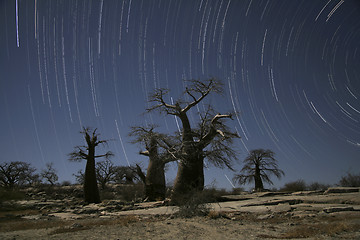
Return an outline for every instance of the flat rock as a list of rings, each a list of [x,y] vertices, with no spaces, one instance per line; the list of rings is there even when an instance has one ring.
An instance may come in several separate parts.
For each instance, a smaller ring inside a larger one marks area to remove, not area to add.
[[[337,206],[339,207],[334,207],[324,208],[323,211],[327,213],[339,212],[348,211],[354,211],[356,210],[352,207],[342,206]]]
[[[291,207],[289,203],[283,203],[279,204],[273,207],[274,208],[270,210],[273,212],[287,212],[291,211]]]
[[[49,214],[47,215],[52,216],[60,218],[66,220],[76,219],[80,219],[85,218],[85,215],[81,215],[72,213],[64,212],[60,212],[62,213],[55,213]]]
[[[330,187],[332,188],[327,188],[329,189],[325,191],[324,194],[335,193],[347,193],[360,192],[360,188],[358,187]]]

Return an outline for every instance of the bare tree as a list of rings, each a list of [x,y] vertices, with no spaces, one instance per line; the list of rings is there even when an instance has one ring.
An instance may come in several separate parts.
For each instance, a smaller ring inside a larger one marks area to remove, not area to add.
[[[106,161],[101,161],[96,163],[95,170],[96,168],[96,174],[97,180],[100,185],[102,189],[105,189],[106,185],[107,184],[114,181],[116,176],[117,171],[116,169],[117,167],[108,159],[104,160]]]
[[[98,188],[95,167],[95,159],[98,158],[104,157],[108,159],[114,154],[109,151],[104,154],[100,155],[95,155],[95,148],[100,144],[105,144],[110,140],[98,140],[99,134],[96,133],[96,128],[92,133],[90,128],[83,128],[83,130],[79,133],[83,134],[87,145],[85,146],[76,146],[74,151],[69,154],[69,161],[77,161],[86,160],[86,165],[84,181],[84,189],[85,201],[89,203],[97,203],[101,202]]]
[[[40,174],[41,177],[47,181],[53,186],[58,180],[58,176],[55,169],[54,170],[53,163],[47,163],[46,165],[46,169],[43,169]]]
[[[38,175],[34,174],[35,170],[29,163],[17,161],[16,161],[8,163],[9,162],[7,162],[0,164],[0,184],[1,184],[6,187],[11,189],[18,185],[18,186],[22,185],[26,183],[30,184],[36,180],[37,178],[38,180]]]
[[[245,166],[240,170],[241,174],[235,175],[234,180],[240,184],[244,184],[252,182],[255,182],[255,191],[261,191],[264,189],[263,182],[264,181],[270,184],[274,184],[270,179],[270,175],[274,174],[277,178],[281,178],[282,175],[284,175],[284,172],[278,168],[277,161],[274,157],[274,152],[270,150],[258,149],[250,151],[248,157],[244,159]]]
[[[202,126],[199,132],[194,131],[190,123],[188,116],[189,110],[196,106],[206,97],[211,93],[222,93],[223,86],[221,82],[213,78],[204,81],[196,80],[187,81],[187,86],[183,95],[190,101],[179,99],[174,103],[167,103],[164,98],[170,91],[166,89],[157,89],[149,100],[156,104],[147,110],[152,111],[157,110],[168,115],[173,115],[179,118],[182,124],[181,141],[181,145],[175,156],[179,160],[178,171],[174,184],[172,199],[173,200],[181,196],[185,196],[190,193],[203,190],[204,184],[204,175],[203,171],[204,165],[204,159],[207,157],[212,161],[218,165],[223,165],[230,166],[230,164],[223,156],[220,151],[215,151],[215,149],[220,147],[219,141],[217,147],[213,147],[213,157],[209,157],[208,153],[205,149],[214,141],[215,137],[220,136],[224,138],[230,139],[238,136],[234,133],[229,134],[220,130],[226,126],[222,119],[232,118],[232,114],[217,114],[209,115],[213,111],[208,111],[201,122]],[[217,153],[218,157],[214,154]]]
[[[166,190],[165,175],[165,164],[171,161],[177,160],[169,153],[174,150],[174,146],[171,143],[170,136],[163,134],[158,133],[154,131],[155,126],[142,127],[136,126],[138,127],[133,127],[129,135],[135,138],[131,143],[139,143],[144,146],[146,150],[139,152],[140,154],[149,157],[149,162],[146,174],[144,173],[139,165],[136,165],[136,170],[138,175],[144,184],[145,188],[145,197],[150,201],[164,199]]]
[[[82,170],[78,170],[77,174],[73,174],[73,176],[74,176],[77,183],[80,184],[84,184],[85,175],[83,171]]]

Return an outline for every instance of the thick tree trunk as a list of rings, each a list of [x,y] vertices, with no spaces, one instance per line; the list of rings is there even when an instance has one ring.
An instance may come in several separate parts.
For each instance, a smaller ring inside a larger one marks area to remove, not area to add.
[[[165,181],[165,169],[164,171],[165,163],[163,160],[159,158],[158,152],[158,148],[156,138],[153,137],[150,141],[150,146],[148,147],[146,152],[140,153],[149,157],[149,163],[146,176],[141,170],[141,169],[137,164],[137,171],[144,184],[145,190],[145,197],[150,201],[162,200],[165,199],[166,186]]]
[[[174,184],[171,199],[172,202],[176,204],[180,204],[187,200],[192,194],[198,191],[202,191],[204,187],[204,174],[203,169],[204,163],[203,150],[200,145],[195,143],[192,134],[190,123],[187,117],[186,113],[179,116],[181,120],[183,126],[182,139],[183,145],[182,154],[182,158],[179,162],[177,175]]]
[[[258,165],[256,165],[255,172],[254,181],[255,179],[255,191],[262,191],[264,189],[263,184],[261,177],[260,169]]]
[[[94,150],[90,149],[89,148],[89,152],[86,165],[85,174],[84,185],[84,189],[85,201],[88,203],[100,203],[100,197],[97,182],[95,168],[95,156]]]
[[[203,164],[204,158],[199,156],[190,155],[188,159],[184,159],[179,162],[177,175],[174,184],[171,199],[173,203],[178,204],[184,203],[189,197],[196,192],[202,191],[204,188],[204,171],[203,173],[204,162]]]
[[[165,178],[164,163],[158,159],[154,160],[150,158],[149,165],[147,170],[147,174],[145,180],[145,194],[149,201],[162,200],[165,198],[166,187],[165,184]]]

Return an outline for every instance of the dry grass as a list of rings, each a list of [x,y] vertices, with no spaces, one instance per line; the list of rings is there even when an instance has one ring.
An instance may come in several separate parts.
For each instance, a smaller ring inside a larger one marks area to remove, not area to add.
[[[348,223],[320,223],[318,224],[308,224],[300,226],[294,227],[290,230],[279,237],[277,238],[282,238],[286,239],[291,238],[306,238],[313,237],[319,235],[334,236],[334,235],[346,232],[352,232],[356,231],[360,229],[360,224]]]
[[[63,226],[67,224],[67,222],[59,220],[54,221],[44,220],[31,220],[21,219],[17,219],[15,220],[8,220],[5,222],[1,222],[0,225],[0,232],[8,232],[21,230],[40,229],[45,228],[49,228]]]
[[[113,219],[101,220],[90,219],[86,220],[69,223],[65,226],[62,226],[50,232],[49,235],[72,232],[80,231],[90,229],[93,227],[97,226],[114,225],[127,226],[132,223],[138,222],[139,220],[136,216],[130,215],[129,216],[125,216]]]
[[[359,231],[360,227],[360,221],[359,216],[328,216],[324,217],[321,217],[317,219],[312,219],[310,223],[309,220],[304,219],[300,220],[289,219],[287,231],[280,234],[273,235],[271,234],[261,234],[256,237],[263,238],[289,239],[298,238],[307,238],[321,236],[326,236],[333,237],[340,234],[349,233],[353,233]],[[266,223],[273,225],[273,219],[268,219],[270,220],[265,220]],[[284,218],[282,222],[284,223]]]
[[[98,219],[100,218],[93,219],[71,220],[60,220],[56,219],[52,220],[45,219],[37,220],[15,219],[3,221],[0,222],[0,232],[7,232],[23,230],[37,229],[52,228],[57,228],[50,233],[55,234],[59,233],[79,231],[88,229],[95,226],[106,225],[116,225],[127,226],[132,223],[139,221],[139,219],[135,216],[129,216],[122,216],[117,218],[107,219]]]

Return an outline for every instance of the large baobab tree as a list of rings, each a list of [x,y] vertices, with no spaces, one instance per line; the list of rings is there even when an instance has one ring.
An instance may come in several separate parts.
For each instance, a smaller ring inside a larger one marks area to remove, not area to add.
[[[174,103],[170,103],[166,102],[165,97],[170,91],[166,89],[157,89],[150,98],[150,102],[155,104],[147,110],[152,111],[157,110],[168,115],[173,115],[180,119],[182,125],[181,140],[181,144],[174,157],[179,160],[178,171],[174,184],[172,199],[176,201],[177,198],[182,198],[195,191],[201,191],[204,187],[204,159],[207,157],[217,165],[221,166],[225,165],[230,167],[230,160],[224,158],[225,153],[217,150],[225,146],[220,146],[219,141],[214,141],[215,138],[219,137],[227,140],[228,144],[232,138],[237,137],[237,134],[227,131],[221,131],[227,128],[223,120],[228,118],[232,118],[232,114],[216,114],[209,107],[203,116],[200,122],[200,126],[193,129],[190,123],[188,115],[190,109],[194,107],[204,100],[210,93],[221,93],[223,89],[222,83],[216,79],[212,78],[204,81],[196,80],[191,80],[186,82],[187,86],[183,94],[185,98],[190,100],[179,99]],[[229,152],[229,156],[236,157],[231,154],[231,148],[228,148]],[[209,146],[216,142],[212,147]],[[212,150],[214,154],[210,154]]]
[[[136,126],[131,128],[130,136],[135,138],[131,143],[139,143],[145,147],[145,150],[139,152],[140,154],[149,157],[149,162],[146,174],[142,171],[140,166],[137,164],[137,173],[144,184],[145,188],[145,197],[150,201],[157,200],[161,200],[165,198],[166,189],[165,176],[165,164],[171,161],[177,160],[168,154],[172,149],[170,142],[170,137],[163,134],[158,133],[154,131],[155,126],[143,127]]]
[[[284,175],[284,172],[278,168],[277,160],[274,157],[274,152],[270,150],[257,149],[255,150],[251,150],[248,156],[244,160],[245,166],[241,169],[240,174],[234,176],[234,180],[240,184],[244,184],[252,182],[255,182],[255,191],[262,191],[264,188],[263,181],[270,184],[274,184],[270,179],[270,175],[274,174],[277,178],[281,178],[282,175]]]
[[[100,144],[106,144],[109,140],[99,140],[98,138],[99,134],[97,133],[95,128],[92,132],[90,128],[82,128],[84,130],[79,133],[83,134],[87,145],[83,146],[76,146],[74,151],[69,154],[69,161],[77,161],[86,160],[86,164],[84,180],[84,193],[85,201],[89,203],[100,203],[100,197],[98,188],[97,181],[95,166],[95,159],[98,158],[104,157],[108,159],[109,157],[113,156],[113,153],[109,151],[102,155],[95,155],[95,148]]]

